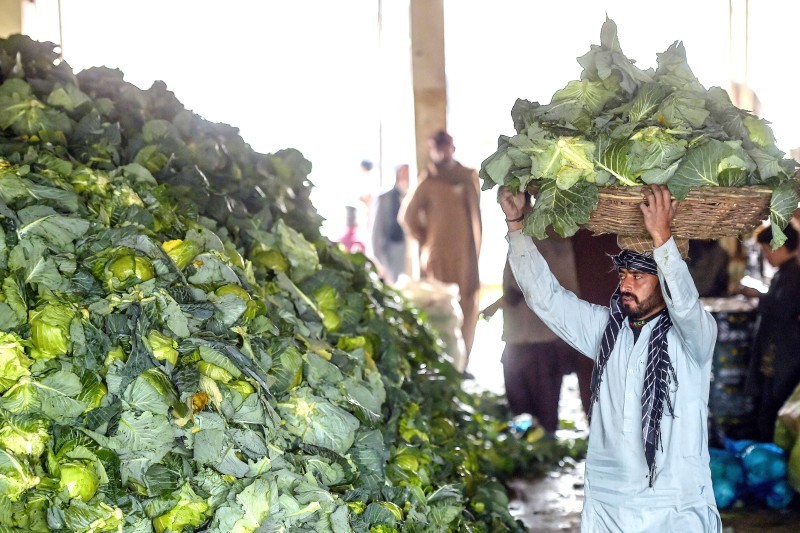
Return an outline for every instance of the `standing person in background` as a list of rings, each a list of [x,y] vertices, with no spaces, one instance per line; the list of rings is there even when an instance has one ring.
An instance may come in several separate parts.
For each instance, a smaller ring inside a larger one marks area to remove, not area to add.
[[[768,292],[764,295],[752,289],[741,288],[739,292],[747,295],[760,297],[749,365],[746,392],[756,399],[758,440],[772,443],[778,411],[800,381],[800,265],[797,260],[798,233],[790,224],[784,231],[787,238],[783,246],[773,251],[770,244],[773,234],[771,227],[764,228],[757,236],[757,242],[761,245],[764,257],[772,266],[778,269],[771,281]]]
[[[399,275],[405,271],[406,261],[406,238],[405,233],[398,221],[399,209],[408,189],[409,181],[409,166],[405,164],[395,166],[395,182],[393,188],[377,197],[374,204],[374,215],[372,223],[372,242],[373,254],[386,281],[390,283],[396,282]]]
[[[356,208],[356,221],[365,250],[371,256],[371,225],[374,200],[374,193],[377,189],[377,181],[375,177],[374,165],[372,161],[368,159],[364,159],[359,164],[359,170],[350,189],[348,204]]]
[[[421,173],[417,187],[406,198],[400,212],[399,219],[407,234],[420,243],[420,265],[422,278],[457,284],[460,292],[460,304],[463,314],[462,334],[468,357],[472,347],[478,315],[479,278],[478,265],[482,228],[479,205],[480,187],[477,170],[463,166],[453,158],[455,148],[452,137],[442,129],[428,140],[431,162],[426,170]]]
[[[730,257],[727,251],[721,246],[717,240],[690,240],[687,262],[691,276],[695,282],[700,297],[724,297],[728,295],[729,275],[728,269]]]
[[[336,241],[343,245],[346,250],[351,253],[366,253],[366,248],[361,238],[358,234],[358,225],[356,212],[356,208],[353,206],[346,206],[346,232]]]
[[[621,250],[617,244],[617,237],[613,234],[606,234],[594,235],[588,230],[582,228],[571,238],[573,249],[578,286],[580,298],[592,304],[604,306],[608,304],[608,295],[614,293],[619,284],[617,272],[611,268],[598,270],[597,265],[608,264],[609,257],[619,254]],[[591,393],[591,378],[594,365],[592,359],[581,357],[574,360],[575,364],[573,370],[576,374],[578,379],[581,402],[585,413],[589,412]]]
[[[373,176],[373,171],[374,165],[372,161],[364,159],[360,162],[359,166],[361,174],[357,179],[358,181],[355,187],[358,195],[358,199],[365,208],[365,213],[368,213],[371,208],[373,199],[373,191],[375,187]]]
[[[584,357],[564,342],[539,319],[528,306],[511,270],[510,263],[506,261],[503,276],[503,294],[498,300],[482,311],[483,316],[488,319],[500,308],[503,313],[503,332],[502,339],[505,343],[502,359],[506,398],[514,415],[528,413],[536,417],[543,428],[553,434],[558,428],[558,408],[563,376],[572,372],[578,360],[589,360],[589,379],[591,375],[591,360]],[[572,241],[559,236],[554,232],[548,230],[548,239],[535,240],[536,246],[552,269],[554,276],[565,289],[578,294],[578,285]],[[525,207],[526,214],[530,209],[529,199]],[[589,392],[589,382],[585,384]]]

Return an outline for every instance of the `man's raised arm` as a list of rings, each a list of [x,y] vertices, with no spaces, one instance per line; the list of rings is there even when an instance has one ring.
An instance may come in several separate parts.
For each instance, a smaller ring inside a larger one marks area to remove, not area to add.
[[[664,186],[654,185],[644,191],[645,200],[640,206],[643,213],[645,226],[653,240],[654,247],[653,256],[657,264],[663,294],[672,321],[691,357],[701,365],[712,356],[717,332],[716,323],[711,315],[703,309],[697,290],[686,263],[682,258],[671,233],[671,223],[675,216],[678,206],[677,200],[672,200],[669,189]]]

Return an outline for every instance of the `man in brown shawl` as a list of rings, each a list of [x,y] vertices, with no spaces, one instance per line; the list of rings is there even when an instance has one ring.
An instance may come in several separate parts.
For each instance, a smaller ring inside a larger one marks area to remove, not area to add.
[[[479,287],[478,260],[481,242],[482,222],[479,208],[480,186],[476,170],[462,165],[453,158],[455,149],[452,137],[442,129],[428,140],[431,161],[427,169],[420,174],[417,188],[406,197],[398,218],[410,236],[420,243],[420,261],[422,278],[457,284],[460,292],[460,305],[464,316],[462,330],[467,356],[471,350],[478,316],[478,299]]]

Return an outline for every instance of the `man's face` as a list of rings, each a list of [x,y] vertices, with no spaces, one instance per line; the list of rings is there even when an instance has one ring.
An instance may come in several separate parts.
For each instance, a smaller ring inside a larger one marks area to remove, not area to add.
[[[620,282],[620,302],[627,316],[634,319],[646,318],[656,313],[666,306],[659,285],[658,276],[634,270],[620,269],[618,273]]]
[[[408,188],[409,184],[409,169],[408,165],[403,165],[398,167],[396,171],[396,180],[395,184],[396,188],[402,192],[406,192]]]
[[[779,267],[786,261],[793,258],[795,252],[789,251],[784,245],[774,251],[768,243],[761,243],[763,256],[772,267]]]
[[[433,142],[429,142],[430,150],[430,158],[435,163],[448,163],[453,160],[455,148],[453,144],[438,145]]]

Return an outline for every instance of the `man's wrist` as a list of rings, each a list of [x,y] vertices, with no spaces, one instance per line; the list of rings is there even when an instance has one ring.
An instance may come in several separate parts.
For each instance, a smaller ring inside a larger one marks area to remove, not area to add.
[[[508,231],[509,233],[517,231],[522,229],[524,224],[520,221],[507,221],[507,225]]]
[[[671,236],[671,232],[667,232],[666,234],[658,234],[652,235],[654,248],[658,248],[670,240]]]

